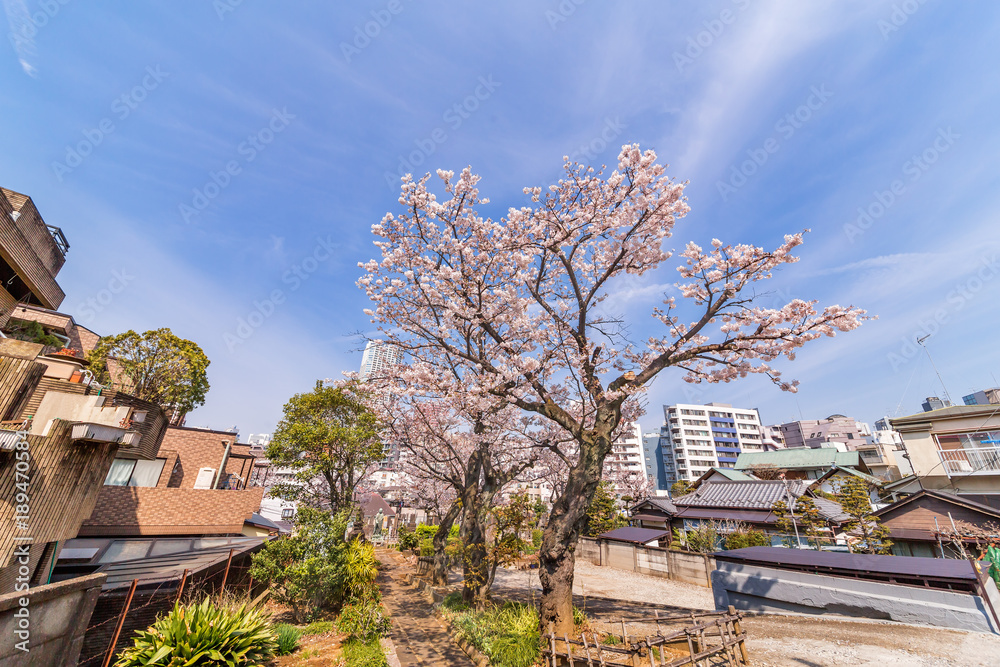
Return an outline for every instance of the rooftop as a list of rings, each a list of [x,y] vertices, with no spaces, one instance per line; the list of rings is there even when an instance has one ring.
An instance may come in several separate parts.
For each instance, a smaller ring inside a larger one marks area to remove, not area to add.
[[[747,481],[711,482],[703,484],[690,493],[674,500],[676,507],[708,507],[742,509],[759,509],[770,510],[777,501],[786,499],[789,492],[795,497],[803,495],[808,487],[806,482],[797,480],[786,482],[779,480],[753,480]]]
[[[741,453],[737,459],[735,466],[736,470],[745,470],[756,465],[772,466],[783,469],[826,468],[835,465],[842,468],[849,467],[857,468],[862,465],[859,453],[855,451],[843,452],[831,447],[818,448],[796,447],[766,452],[748,453]]]

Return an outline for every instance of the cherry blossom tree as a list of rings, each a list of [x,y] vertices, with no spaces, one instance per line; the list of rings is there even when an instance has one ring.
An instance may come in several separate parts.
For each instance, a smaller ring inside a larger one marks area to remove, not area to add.
[[[553,503],[539,554],[543,594],[540,611],[542,631],[572,632],[572,589],[575,548],[627,399],[638,395],[664,369],[676,369],[686,382],[728,382],[754,374],[764,374],[783,390],[794,391],[797,383],[784,379],[772,363],[782,357],[791,361],[805,342],[858,327],[865,313],[856,307],[831,306],[818,310],[815,303],[796,299],[777,309],[759,306],[755,286],[783,265],[798,261],[791,251],[802,243],[802,234],[787,235],[775,250],[713,240],[709,249],[690,242],[680,254],[679,303],[671,296],[652,312],[664,331],[641,342],[631,339],[628,328],[601,306],[618,279],[647,274],[672,256],[663,246],[678,219],[688,212],[682,185],[667,177],[654,152],[626,144],[611,173],[565,160],[563,177],[550,186],[525,188],[526,202],[497,219],[479,213],[490,201],[479,194],[479,177],[467,168],[460,173],[437,171],[445,195],[441,201],[429,189],[430,175],[402,177],[399,214],[388,213],[373,229],[382,258],[365,263],[359,285],[375,304],[368,312],[387,340],[412,355],[440,349],[467,380],[461,390],[485,404],[499,399],[552,422],[572,438],[576,453],[569,463],[565,486]]]

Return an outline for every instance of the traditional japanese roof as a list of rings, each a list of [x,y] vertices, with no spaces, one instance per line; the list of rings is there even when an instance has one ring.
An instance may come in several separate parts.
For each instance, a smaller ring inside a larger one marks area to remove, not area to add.
[[[936,499],[982,513],[996,519],[1000,519],[1000,511],[996,508],[964,498],[960,495],[928,490],[921,490],[898,501],[873,512],[873,515],[881,517],[914,502],[918,501],[922,498],[928,497]]]
[[[667,530],[632,527],[622,527],[599,535],[597,539],[603,539],[622,542],[628,542],[638,544],[645,544],[660,539],[660,538],[670,536],[671,532]]]
[[[649,497],[632,506],[629,510],[630,515],[645,508],[659,510],[671,515],[676,513],[677,509],[673,502],[668,498],[662,497]]]
[[[873,476],[852,468],[841,467],[836,465],[815,481],[815,485],[821,483],[834,476],[838,473],[843,473],[855,476],[862,479],[870,484],[881,487],[886,483]]]
[[[795,447],[766,452],[742,453],[738,456],[735,466],[735,470],[746,470],[754,466],[771,466],[781,469],[794,469],[827,468],[835,465],[842,468],[852,467],[867,470],[867,466],[861,461],[860,454],[856,451],[843,452],[831,447],[816,448],[800,447]]]
[[[808,484],[802,480],[794,480],[786,482],[781,480],[748,480],[750,481],[712,482],[703,484],[689,494],[676,499],[674,503],[678,508],[689,507],[709,507],[739,509],[762,509],[769,510],[778,500],[787,500],[787,494],[791,493],[795,498],[804,494]]]

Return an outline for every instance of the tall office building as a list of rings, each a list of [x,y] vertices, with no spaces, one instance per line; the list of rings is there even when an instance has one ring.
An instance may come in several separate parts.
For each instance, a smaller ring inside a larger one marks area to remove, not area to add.
[[[763,451],[768,448],[763,441],[761,421],[756,409],[733,408],[730,404],[710,403],[704,405],[682,404],[664,406],[665,423],[651,460],[649,445],[645,448],[647,468],[659,466],[662,473],[655,476],[660,489],[667,488],[677,480],[694,480],[713,467],[733,467],[739,454],[744,451]]]
[[[374,376],[378,376],[384,369],[399,362],[400,358],[400,350],[396,347],[390,344],[373,341],[369,341],[366,345],[363,355],[360,371],[360,378],[364,380]]]

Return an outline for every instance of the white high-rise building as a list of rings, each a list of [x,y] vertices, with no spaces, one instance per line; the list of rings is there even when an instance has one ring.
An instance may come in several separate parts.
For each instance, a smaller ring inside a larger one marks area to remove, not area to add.
[[[729,404],[709,403],[704,405],[682,404],[664,406],[666,437],[660,439],[661,456],[665,464],[669,460],[675,465],[676,479],[693,481],[713,467],[733,467],[740,453],[746,451],[763,451],[768,448],[762,439],[762,425],[756,409],[744,409],[734,408]]]
[[[386,368],[399,362],[401,354],[398,348],[390,344],[373,341],[368,341],[364,351],[360,371],[360,378],[364,380],[379,374]]]

